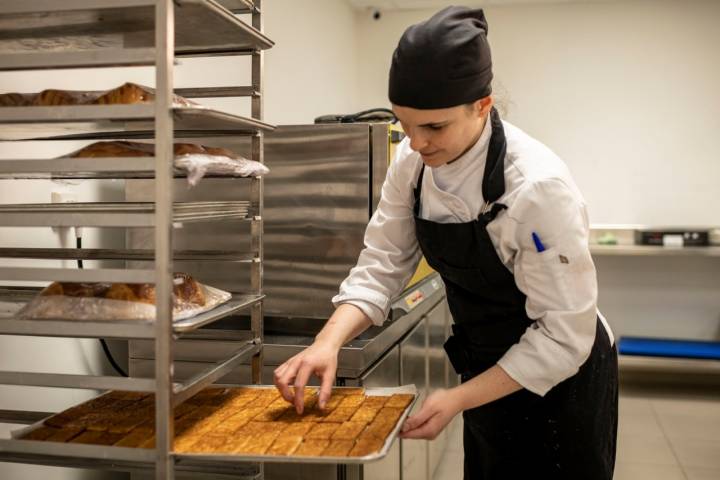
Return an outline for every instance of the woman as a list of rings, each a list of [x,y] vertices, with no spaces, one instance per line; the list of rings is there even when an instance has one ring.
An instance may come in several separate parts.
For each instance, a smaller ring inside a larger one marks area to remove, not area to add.
[[[366,230],[365,248],[333,301],[337,308],[312,345],[276,369],[275,383],[285,398],[303,411],[302,388],[313,374],[321,377],[320,407],[326,403],[335,377],[339,347],[371,325],[383,323],[391,300],[405,286],[422,254],[443,279],[454,324],[445,349],[463,384],[452,389],[435,391],[404,425],[401,437],[433,439],[461,411],[464,418],[465,479],[551,478],[556,479],[609,479],[613,476],[617,422],[617,358],[610,329],[597,310],[596,272],[588,249],[589,228],[585,203],[563,162],[545,146],[499,118],[491,97],[492,64],[486,36],[488,27],[482,11],[450,6],[424,22],[406,29],[393,55],[388,96],[407,135],[389,170],[383,187],[381,201]]]

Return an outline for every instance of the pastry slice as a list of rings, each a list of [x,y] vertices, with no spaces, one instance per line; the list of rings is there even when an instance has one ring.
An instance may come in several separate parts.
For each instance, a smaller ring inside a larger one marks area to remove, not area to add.
[[[357,440],[354,446],[349,453],[349,456],[366,456],[380,451],[384,444],[384,440],[368,433],[363,433]]]
[[[382,408],[386,403],[390,397],[386,396],[367,396],[361,406],[362,407],[369,407]]]
[[[381,407],[367,406],[363,402],[363,405],[355,412],[351,418],[351,421],[360,422],[370,423],[377,415]]]
[[[355,442],[352,440],[331,440],[331,441],[327,448],[322,452],[321,456],[347,456],[347,455],[353,447]]]
[[[364,401],[366,397],[363,395],[346,395],[339,404],[337,408],[350,408],[354,407],[356,408],[360,406]]]
[[[332,440],[355,440],[367,426],[367,423],[363,422],[353,422],[349,421],[341,424],[333,433],[331,437]]]
[[[330,439],[333,433],[338,429],[339,425],[338,423],[316,423],[303,438],[308,439]]]
[[[277,437],[265,454],[272,455],[291,455],[299,447],[302,442],[303,438],[301,435],[285,435],[284,434]]]
[[[306,438],[295,451],[293,455],[298,456],[318,456],[330,445],[330,440],[326,439],[308,439]]]
[[[118,441],[115,444],[115,446],[124,447],[129,447],[136,448],[138,447],[152,436],[152,434],[144,431],[134,430],[124,436]]]
[[[59,429],[55,427],[51,427],[43,425],[29,432],[20,438],[23,440],[35,440],[39,441],[46,440],[53,435],[59,431]]]
[[[193,444],[189,448],[186,452],[205,453],[211,453],[222,449],[222,448],[228,441],[228,437],[223,435],[217,435],[207,434],[202,436]],[[175,451],[181,451],[180,449]]]
[[[341,423],[350,420],[350,419],[356,411],[358,407],[338,407],[321,420],[324,422]]]
[[[391,407],[404,409],[406,407],[411,403],[415,396],[411,394],[393,394],[384,406],[387,407]]]
[[[62,442],[67,442],[80,434],[85,430],[81,427],[64,427],[47,438],[47,441]]]

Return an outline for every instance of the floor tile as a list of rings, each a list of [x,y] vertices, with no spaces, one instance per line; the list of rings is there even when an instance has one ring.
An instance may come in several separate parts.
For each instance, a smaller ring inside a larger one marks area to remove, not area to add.
[[[686,473],[687,480],[716,480],[720,479],[720,469],[710,469],[694,467],[684,467],[685,475]]]
[[[655,399],[650,401],[656,413],[660,424],[664,432],[670,439],[681,438],[709,441],[718,441],[720,429],[720,402],[716,400],[689,400]]]
[[[618,436],[633,435],[639,435],[659,437],[665,437],[652,404],[648,398],[621,397],[619,401],[619,417]]]
[[[679,464],[668,442],[664,437],[641,435],[623,435],[618,437],[617,452],[617,463],[646,464],[672,466],[677,466]]]
[[[720,439],[717,438],[717,430],[716,433],[716,441],[705,441],[682,437],[674,438],[670,438],[670,442],[680,464],[684,467],[696,467],[714,469],[720,469]]]
[[[682,470],[678,466],[626,463],[617,463],[613,480],[687,480]]]

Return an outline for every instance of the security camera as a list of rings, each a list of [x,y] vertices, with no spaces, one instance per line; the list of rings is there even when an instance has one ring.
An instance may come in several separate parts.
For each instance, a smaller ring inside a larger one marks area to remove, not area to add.
[[[378,20],[381,18],[381,11],[377,9],[374,9],[372,13],[372,18],[377,21]]]

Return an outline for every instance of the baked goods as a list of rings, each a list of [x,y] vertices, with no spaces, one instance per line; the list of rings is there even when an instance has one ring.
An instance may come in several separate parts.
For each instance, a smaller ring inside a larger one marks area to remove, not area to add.
[[[298,416],[293,406],[284,400],[275,388],[236,388],[210,388],[202,391],[174,409],[175,437],[173,450],[177,452],[203,454],[337,457],[370,455],[381,450],[390,432],[394,430],[405,409],[388,405],[406,404],[413,396],[385,397],[366,396],[362,390],[347,392],[341,388],[334,390],[331,399],[338,399],[335,409],[320,411],[317,406],[306,405],[306,411]],[[152,395],[129,392],[112,392],[48,418],[43,425],[27,433],[22,439],[40,441],[54,441],[138,448],[154,448],[154,399]],[[309,399],[317,398],[317,388],[305,389],[304,395]]]
[[[155,300],[155,284],[101,283],[84,283],[54,282],[40,292],[40,296],[47,296],[60,295],[72,297],[91,297],[154,304]],[[184,273],[175,273],[173,291],[176,302],[191,303],[197,305],[205,305],[205,297],[200,284],[189,275]]]
[[[131,104],[153,102],[155,98],[155,89],[134,83],[128,82],[120,86],[106,91],[77,91],[53,89],[49,89],[33,94],[11,93],[0,94],[0,106],[55,106],[88,105]],[[173,103],[177,105],[189,106],[197,104],[179,96],[173,94]]]
[[[128,141],[100,141],[88,145],[78,150],[67,155],[67,157],[74,158],[100,158],[123,157],[152,157],[154,154],[154,144]],[[208,155],[226,157],[232,159],[239,159],[244,158],[230,150],[224,148],[210,147],[198,144],[182,143],[174,143],[174,153],[176,156],[189,155]]]

